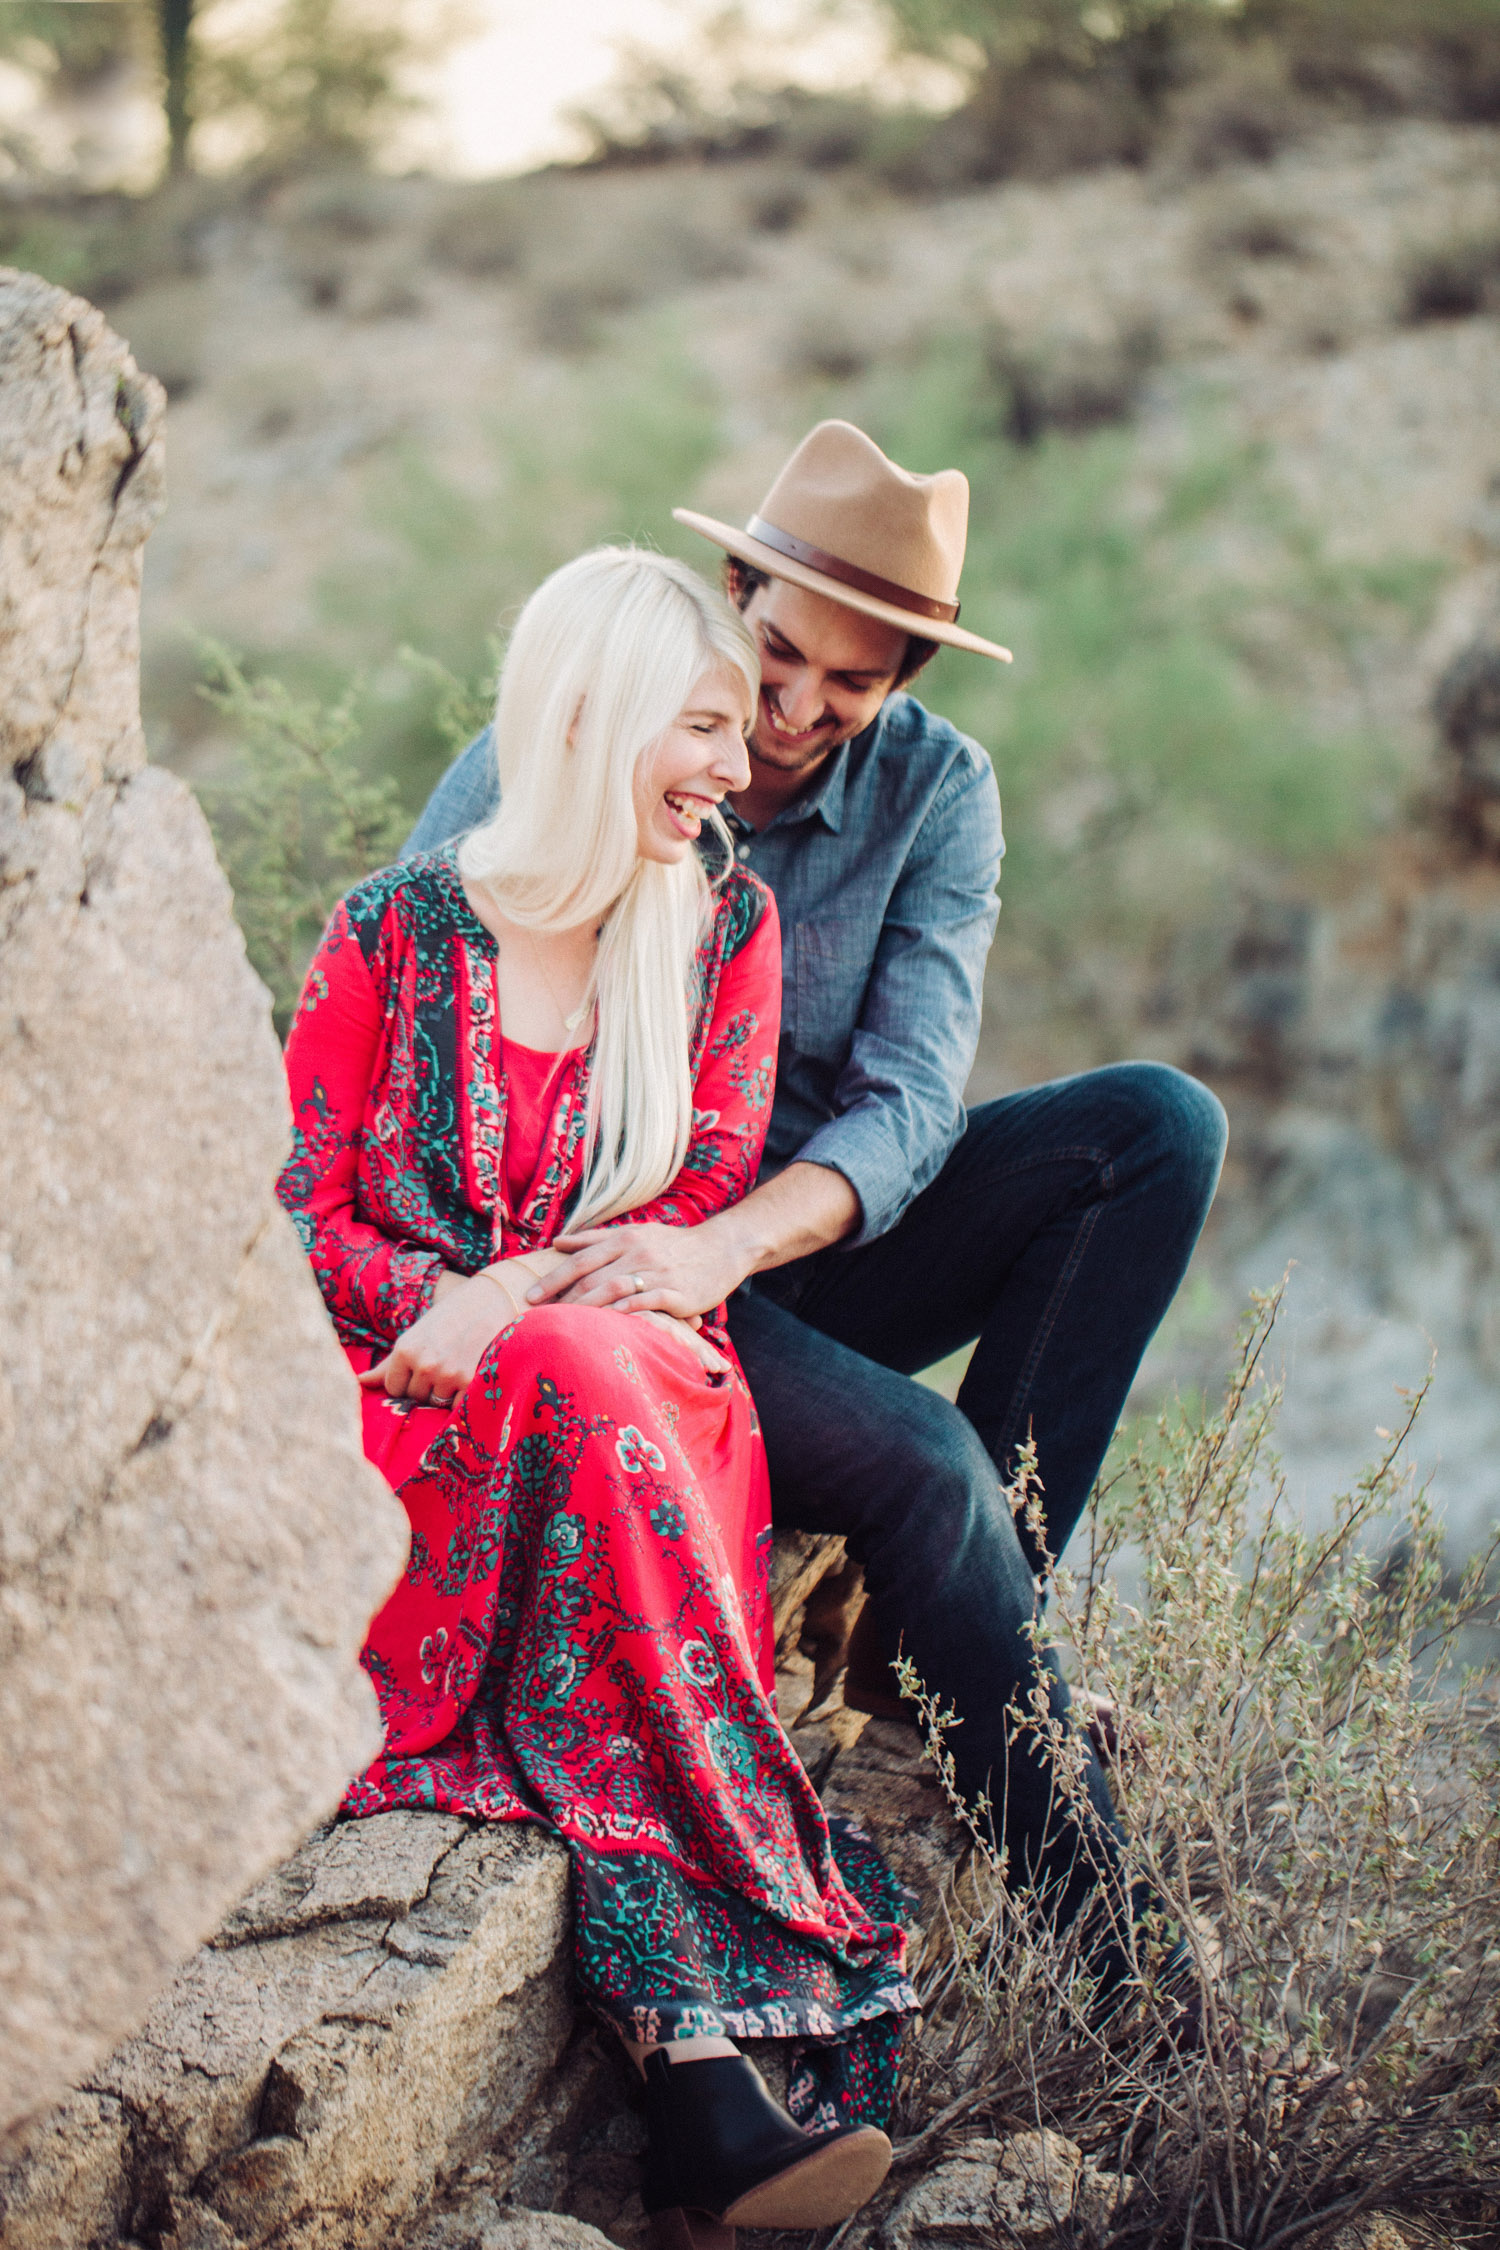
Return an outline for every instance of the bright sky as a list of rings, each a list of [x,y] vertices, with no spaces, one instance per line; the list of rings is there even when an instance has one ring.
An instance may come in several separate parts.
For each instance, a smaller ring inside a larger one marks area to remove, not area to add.
[[[441,101],[451,162],[461,171],[479,174],[513,170],[576,152],[561,116],[568,106],[585,100],[613,74],[619,40],[668,44],[682,17],[666,0],[485,0],[489,26],[480,38],[456,51],[443,74]]]
[[[487,29],[454,53],[443,73],[439,93],[444,163],[464,173],[481,174],[515,170],[579,152],[579,139],[566,128],[565,111],[588,100],[614,75],[621,45],[635,44],[668,54],[694,19],[708,16],[712,0],[479,0]],[[746,11],[756,28],[755,53],[785,58],[787,75],[822,87],[872,75],[884,50],[873,21],[853,0],[814,33],[806,27],[815,11],[802,0],[752,0]],[[913,84],[911,91],[940,99],[942,88]]]

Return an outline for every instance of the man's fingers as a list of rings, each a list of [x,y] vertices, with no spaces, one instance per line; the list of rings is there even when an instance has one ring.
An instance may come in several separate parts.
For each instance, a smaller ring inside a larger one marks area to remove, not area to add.
[[[630,1309],[637,1304],[646,1305],[645,1294],[635,1291],[632,1276],[607,1268],[603,1273],[585,1276],[561,1301],[569,1304],[602,1308]]]
[[[565,1297],[579,1282],[609,1263],[617,1254],[613,1245],[606,1242],[598,1246],[581,1252],[529,1287],[526,1293],[527,1304],[539,1304]]]
[[[683,1300],[672,1290],[661,1287],[632,1294],[622,1302],[619,1309],[632,1313],[654,1312],[667,1315],[694,1329],[701,1325],[701,1316],[687,1316],[683,1310]]]

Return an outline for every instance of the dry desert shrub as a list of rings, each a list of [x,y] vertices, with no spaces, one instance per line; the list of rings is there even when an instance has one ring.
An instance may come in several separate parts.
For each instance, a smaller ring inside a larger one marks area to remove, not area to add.
[[[1500,311],[1500,224],[1463,231],[1422,245],[1409,254],[1402,279],[1400,317],[1409,324],[1466,318]]]
[[[1136,1912],[1113,1917],[1132,1960],[1122,1994],[1106,2000],[1082,1965],[1097,1926],[1048,1939],[981,1822],[970,1872],[949,1900],[952,1948],[931,1989],[906,2095],[916,2157],[970,2121],[1056,2127],[1128,2181],[1117,2211],[1078,2218],[1072,2239],[1117,2250],[1280,2250],[1321,2240],[1375,2206],[1449,2220],[1485,2216],[1500,2194],[1500,1727],[1486,1557],[1456,1585],[1445,1581],[1435,1516],[1400,1468],[1416,1399],[1379,1459],[1315,1530],[1287,1510],[1270,1444],[1277,1393],[1258,1373],[1276,1309],[1262,1302],[1222,1410],[1195,1423],[1163,1424],[1099,1497],[1088,1575],[1054,1571],[1046,1632],[1070,1671],[1114,1702],[1114,1785],[1127,1832]],[[1065,1774],[1056,1817],[1069,1821],[1081,1786],[1079,1741],[1060,1732],[1038,1692],[1015,1726],[1052,1741]],[[941,1770],[947,1722],[910,1677]],[[1012,1499],[1040,1524],[1033,1464],[1026,1465]],[[1117,1572],[1130,1549],[1141,1591],[1127,1602]]]

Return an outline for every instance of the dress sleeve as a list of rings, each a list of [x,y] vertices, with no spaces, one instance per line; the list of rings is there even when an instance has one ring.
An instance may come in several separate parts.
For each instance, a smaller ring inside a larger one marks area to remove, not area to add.
[[[652,1221],[691,1226],[747,1196],[758,1175],[774,1091],[781,1002],[781,961],[779,924],[772,894],[757,883],[758,919],[742,944],[722,966],[713,1015],[694,1082],[691,1136],[682,1167],[666,1188],[648,1203],[605,1224],[625,1224]]]
[[[434,1253],[403,1245],[358,1215],[359,1156],[368,1098],[381,1054],[385,1012],[368,964],[342,904],[336,911],[309,968],[287,1045],[286,1061],[293,1116],[293,1150],[277,1182],[277,1193],[295,1226],[340,1334],[348,1341],[391,1342],[427,1308],[444,1261]]]

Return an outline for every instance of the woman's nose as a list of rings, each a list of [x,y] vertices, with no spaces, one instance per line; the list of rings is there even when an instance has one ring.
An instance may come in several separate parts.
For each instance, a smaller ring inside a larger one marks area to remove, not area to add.
[[[736,733],[725,740],[713,764],[713,776],[726,791],[733,793],[749,787],[751,778],[747,743]]]

